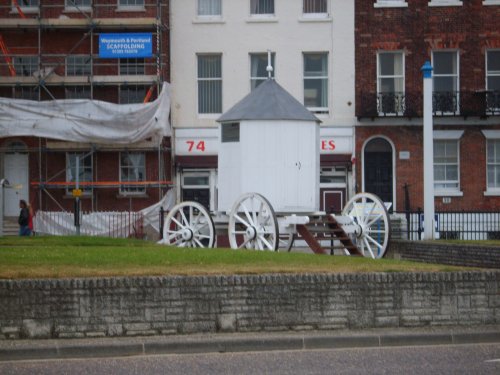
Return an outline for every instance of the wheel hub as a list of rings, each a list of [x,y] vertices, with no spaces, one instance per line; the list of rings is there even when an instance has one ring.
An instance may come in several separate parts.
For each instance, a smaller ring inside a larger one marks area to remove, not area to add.
[[[182,238],[184,241],[188,241],[192,239],[193,237],[193,231],[189,228],[184,228],[181,233]]]
[[[255,239],[256,235],[257,235],[257,231],[255,227],[251,226],[252,227],[248,227],[245,232],[247,237],[252,240]]]

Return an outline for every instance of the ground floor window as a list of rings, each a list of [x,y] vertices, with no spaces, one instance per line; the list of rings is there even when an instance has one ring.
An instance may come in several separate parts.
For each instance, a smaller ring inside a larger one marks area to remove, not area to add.
[[[487,186],[488,190],[500,190],[500,139],[487,139]]]
[[[125,85],[120,87],[119,92],[119,100],[120,104],[124,104],[143,103],[148,89],[146,86],[138,85]]]
[[[146,174],[145,159],[145,154],[142,152],[120,152],[120,182],[141,182],[145,181]],[[141,194],[145,193],[145,186],[129,185],[120,185],[120,194]]]
[[[450,140],[445,140],[441,139],[439,140],[434,140],[434,189],[437,191],[460,191],[459,180],[459,143],[456,139]]]
[[[180,182],[178,190],[178,198],[181,201],[194,201],[200,203],[210,211],[216,211],[217,207],[216,198],[217,194],[216,181],[217,179],[216,174],[216,170],[211,168],[205,169],[183,169],[179,170],[178,179]]]
[[[92,163],[92,153],[84,153],[68,152],[66,155],[66,182],[93,182]],[[90,193],[92,188],[87,186],[83,186],[79,188],[85,193]],[[67,192],[69,195],[76,186],[67,186]]]

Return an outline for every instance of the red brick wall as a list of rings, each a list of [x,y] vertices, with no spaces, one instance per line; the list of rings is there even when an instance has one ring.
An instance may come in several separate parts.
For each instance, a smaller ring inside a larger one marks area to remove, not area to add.
[[[157,13],[157,6],[158,2],[162,2],[162,8],[164,12],[168,12],[168,1],[158,0],[144,0],[144,11],[123,12],[123,10],[119,11],[117,6],[118,0],[95,0],[93,3],[93,16],[96,18],[116,18],[139,17],[156,17]],[[41,0],[40,15],[43,18],[58,18],[63,15],[73,18],[84,18],[91,13],[85,12],[86,16],[79,11],[69,12],[65,9],[65,0]],[[0,18],[22,18],[18,13],[11,13],[11,7],[5,6],[13,2],[10,0],[3,0],[0,9]],[[25,12],[26,18],[38,18],[38,13]]]
[[[490,48],[500,48],[500,29],[497,24],[500,17],[500,6],[483,6],[483,0],[465,0],[462,6],[428,7],[429,0],[408,0],[407,8],[374,8],[375,0],[356,0],[355,12],[356,70],[356,114],[359,116],[367,112],[361,97],[367,94],[375,97],[377,72],[376,68],[377,52],[381,50],[400,50],[405,52],[405,91],[408,98],[413,94],[417,101],[417,115],[420,119],[411,123],[403,119],[404,125],[396,126],[389,120],[361,118],[361,126],[356,127],[356,139],[357,169],[356,182],[359,189],[362,185],[361,147],[370,136],[384,135],[393,142],[396,154],[396,183],[395,190],[397,205],[396,210],[403,210],[404,195],[403,184],[409,184],[411,208],[423,207],[422,110],[422,74],[420,69],[426,60],[431,60],[431,51],[438,49],[454,49],[459,51],[459,79],[461,91],[483,90],[485,86],[485,49]],[[456,129],[465,130],[460,142],[460,187],[464,197],[451,197],[451,204],[444,204],[442,197],[436,198],[436,210],[465,210],[500,209],[500,197],[485,197],[486,183],[485,139],[480,130],[500,128],[500,117],[489,118],[490,125],[478,125],[478,120],[465,119],[461,117],[451,117],[447,127],[434,126],[435,130],[442,129],[449,130]],[[410,160],[399,160],[399,151],[410,151]]]
[[[82,211],[109,211],[113,210],[120,211],[138,211],[159,201],[158,187],[147,188],[145,196],[131,197],[126,197],[119,194],[119,186],[108,188],[95,188],[93,192],[93,203],[90,196],[83,196],[82,201]],[[30,182],[40,182],[39,166],[42,165],[42,181],[65,181],[66,152],[44,150],[40,153],[36,151],[30,152]],[[30,201],[36,209],[60,211],[60,206],[72,212],[74,201],[71,194],[67,194],[65,188],[49,188],[45,191],[39,189],[37,185],[32,185],[30,191]],[[95,181],[119,181],[119,152],[96,152],[93,156],[93,175]],[[146,180],[157,181],[159,172],[158,151],[146,151]],[[162,162],[165,167],[164,171],[167,181],[171,181],[170,154],[168,150],[162,156]],[[33,138],[22,139],[32,147],[38,148],[37,140]],[[169,142],[165,140],[165,147],[168,147]],[[162,188],[163,194],[168,188]]]
[[[378,50],[403,50],[405,54],[405,68],[406,92],[422,91],[422,76],[420,69],[426,60],[430,60],[432,49],[458,49],[460,53],[460,90],[479,90],[485,88],[485,48],[500,48],[500,30],[498,23],[500,16],[500,6],[482,6],[483,0],[465,0],[462,6],[436,7],[428,7],[429,0],[409,0],[407,8],[374,8],[374,0],[356,0],[355,15],[356,71],[357,114],[361,112],[360,93],[376,93],[376,55]]]
[[[61,29],[55,28],[44,28],[41,34],[41,52],[38,47],[38,29],[19,28],[15,29],[4,29],[0,28],[0,32],[10,53],[14,55],[37,55],[40,51],[42,55],[41,62],[43,66],[55,66],[60,64],[55,72],[60,75],[65,75],[65,68],[64,59],[67,54],[89,54],[91,45],[90,38],[84,36],[89,30],[83,28],[72,30],[68,28]],[[98,18],[118,18],[123,19],[123,25],[127,25],[127,18],[134,18],[143,17],[156,18],[158,11],[156,6],[158,2],[162,3],[161,13],[160,44],[162,65],[160,69],[162,81],[170,81],[169,64],[170,60],[169,53],[169,23],[168,2],[157,0],[145,0],[145,12],[117,12],[117,0],[99,0],[94,2],[95,6],[93,17]],[[72,18],[80,18],[85,17],[78,12],[64,13],[64,0],[44,0],[41,13],[41,18],[58,18],[63,15]],[[156,27],[129,30],[119,26],[114,29],[99,30],[95,28],[93,43],[93,55],[98,56],[98,33],[103,32],[153,32],[153,54],[156,54],[157,46]],[[118,75],[118,60],[102,59],[95,58],[94,75]],[[145,59],[146,67],[146,74],[153,75],[157,74],[156,57]],[[3,6],[0,9],[0,25],[2,18],[21,18],[17,13],[11,13],[11,8]],[[3,56],[0,56],[0,77],[10,75]],[[27,13],[26,18],[37,18],[38,14]],[[60,54],[58,57],[44,55],[46,54]]]
[[[396,185],[395,189],[397,206],[396,210],[401,212],[404,208],[404,183],[409,185],[411,209],[423,208],[423,157],[422,152],[423,138],[422,127],[418,126],[368,126],[356,128],[356,166],[357,170],[356,183],[359,191],[362,185],[362,153],[365,142],[371,137],[384,135],[394,144]],[[436,210],[450,211],[463,210],[485,210],[500,209],[500,197],[488,197],[483,195],[486,190],[486,139],[481,131],[485,127],[466,127],[460,141],[460,189],[463,193],[463,197],[451,197],[451,204],[444,204],[442,197],[435,197],[435,204]],[[408,151],[410,155],[410,160],[399,160],[399,151]],[[459,129],[459,127],[435,127],[435,130],[450,130]]]

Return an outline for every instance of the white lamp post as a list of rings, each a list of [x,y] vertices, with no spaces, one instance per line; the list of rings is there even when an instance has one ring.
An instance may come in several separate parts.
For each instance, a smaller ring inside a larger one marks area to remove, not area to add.
[[[420,70],[423,72],[423,153],[424,175],[424,239],[429,240],[434,239],[434,178],[433,155],[433,114],[432,101],[433,91],[432,66],[427,60]]]

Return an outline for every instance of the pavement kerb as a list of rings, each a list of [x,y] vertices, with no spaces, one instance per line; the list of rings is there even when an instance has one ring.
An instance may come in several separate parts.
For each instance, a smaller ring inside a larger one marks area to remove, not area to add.
[[[43,340],[26,340],[0,341],[0,361],[8,361],[42,359],[109,357],[144,355],[236,352],[266,351],[281,350],[300,350],[380,347],[485,343],[500,343],[500,327],[495,326],[490,329],[486,326],[476,331],[469,330],[465,332],[456,331],[424,332],[394,332],[390,331],[378,333],[371,332],[337,333],[333,332],[283,333],[218,334],[150,337]]]

